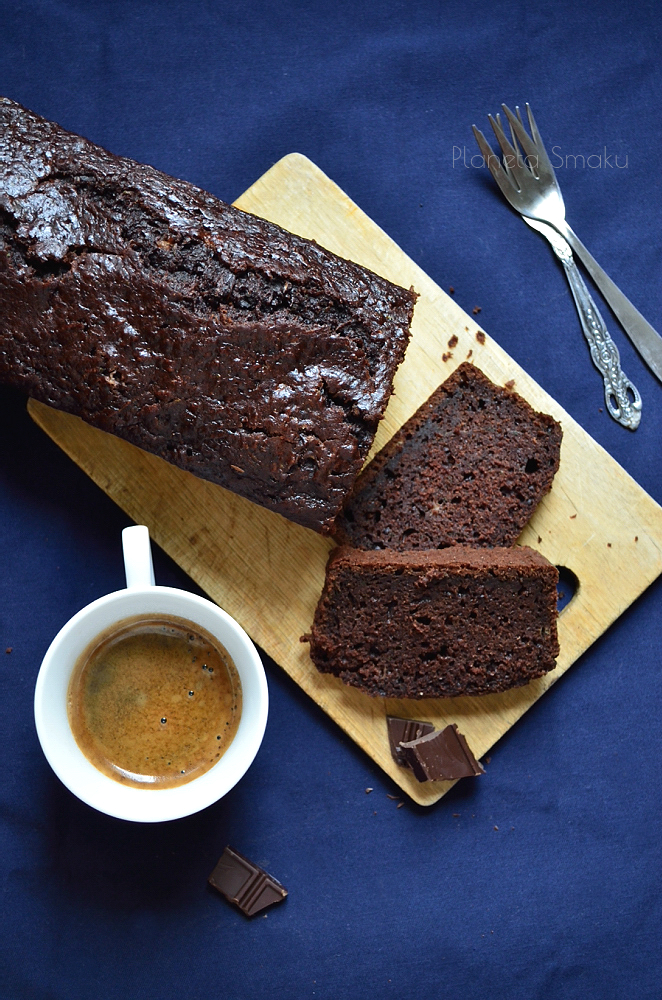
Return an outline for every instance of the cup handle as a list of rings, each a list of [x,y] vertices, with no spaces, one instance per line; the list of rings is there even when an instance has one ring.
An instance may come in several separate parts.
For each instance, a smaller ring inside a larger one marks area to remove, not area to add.
[[[137,525],[123,529],[122,534],[123,553],[127,588],[143,588],[155,585],[155,581],[148,526],[142,525]]]

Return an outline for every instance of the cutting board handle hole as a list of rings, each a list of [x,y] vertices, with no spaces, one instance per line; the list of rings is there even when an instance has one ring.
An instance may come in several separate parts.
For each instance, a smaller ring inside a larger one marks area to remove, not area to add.
[[[579,588],[579,581],[575,573],[566,567],[562,566],[557,566],[559,574],[559,581],[557,587],[557,605],[559,614],[571,602],[576,593]]]

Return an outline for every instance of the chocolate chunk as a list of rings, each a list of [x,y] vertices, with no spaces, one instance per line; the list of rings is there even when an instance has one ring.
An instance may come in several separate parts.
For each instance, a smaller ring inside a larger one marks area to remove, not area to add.
[[[265,871],[228,845],[208,880],[210,885],[217,889],[227,900],[237,905],[245,915],[252,916],[270,905],[283,901],[288,893],[284,886]]]
[[[423,721],[387,716],[387,724],[390,747],[393,758],[398,765],[410,768],[410,764],[405,759],[400,748],[400,743],[414,741],[425,735],[434,731],[434,725]]]
[[[431,780],[453,780],[463,777],[481,774],[484,770],[471,751],[463,734],[459,732],[456,724],[451,724],[443,730],[427,734],[413,741],[401,742],[400,746],[403,756],[408,762],[416,777],[421,782]]]

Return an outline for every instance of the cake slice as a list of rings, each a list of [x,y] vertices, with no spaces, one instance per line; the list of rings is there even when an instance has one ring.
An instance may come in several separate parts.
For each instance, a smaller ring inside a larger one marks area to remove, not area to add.
[[[406,350],[415,294],[270,223],[232,207],[188,183],[106,151],[4,98],[0,102],[0,380],[188,470],[316,530],[329,531],[368,453],[391,392],[393,376]]]
[[[344,546],[334,549],[329,559],[324,589],[318,605],[310,635],[302,638],[310,643],[310,657],[321,672],[330,673],[370,694],[396,698],[435,698],[487,694],[521,686],[553,669],[559,650],[556,627],[558,570],[541,555],[530,548],[474,549],[460,546],[423,552],[363,551]]]
[[[551,416],[535,411],[519,394],[494,384],[474,365],[463,362],[383,448],[359,477],[338,519],[335,530],[338,541],[365,549],[424,550],[462,544],[477,546],[507,546],[513,544],[543,496],[549,491],[559,463],[562,428]]]

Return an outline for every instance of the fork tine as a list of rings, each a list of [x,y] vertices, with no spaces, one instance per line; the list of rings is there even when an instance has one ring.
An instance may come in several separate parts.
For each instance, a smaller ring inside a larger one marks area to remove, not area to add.
[[[487,115],[504,157],[510,157],[513,161],[513,166],[518,158],[518,151],[511,144],[507,138],[500,123],[496,121],[492,115]]]
[[[502,107],[510,125],[511,129],[516,136],[527,158],[537,158],[538,152],[536,146],[524,129],[521,117],[516,117],[510,109],[503,103]]]
[[[526,157],[517,163],[522,167],[528,167],[535,178],[539,180],[538,167],[538,158],[537,154],[531,154],[524,151]],[[512,124],[509,122],[512,145],[519,151],[518,141]],[[500,115],[497,112],[496,119],[501,125]],[[516,108],[517,113],[521,120],[519,113],[519,108]],[[508,165],[506,162],[505,167],[508,173]]]
[[[537,147],[544,149],[544,145],[536,124],[530,105],[526,102],[526,107],[528,119],[532,137]]]
[[[473,124],[472,129],[484,159],[485,163],[499,187],[508,199],[509,193],[513,191],[513,183],[510,177],[504,168],[498,155],[494,153],[481,130],[480,130]]]
[[[538,168],[542,180],[553,182],[558,192],[560,198],[561,196],[560,191],[554,170],[547,153],[542,139],[539,132],[530,106],[527,101],[525,106],[527,111],[527,115],[532,137],[536,147],[536,151]]]

